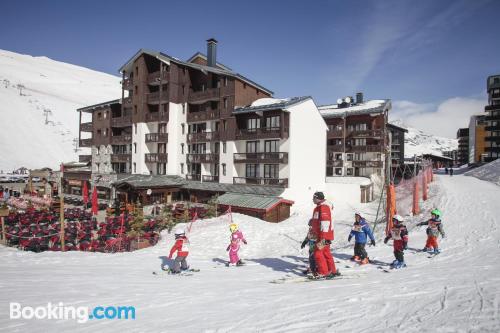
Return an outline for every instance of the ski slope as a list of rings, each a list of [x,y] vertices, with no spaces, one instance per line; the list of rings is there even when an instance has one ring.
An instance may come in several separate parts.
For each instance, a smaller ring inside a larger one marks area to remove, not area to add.
[[[500,194],[500,187],[473,177],[438,175],[430,190],[430,200],[422,204],[425,214],[409,219],[407,225],[410,231],[409,250],[405,255],[408,268],[385,273],[374,265],[349,268],[353,245],[346,242],[354,209],[363,209],[373,216],[377,202],[357,207],[340,205],[334,209],[336,239],[333,248],[338,267],[344,274],[359,274],[356,278],[306,283],[271,284],[272,280],[298,274],[307,255],[306,250],[300,250],[300,243],[305,235],[309,212],[296,213],[288,220],[279,224],[271,224],[246,216],[233,214],[249,243],[240,251],[248,266],[227,268],[223,263],[227,259],[228,223],[223,217],[194,225],[191,235],[191,253],[188,259],[191,266],[202,270],[192,276],[154,276],[151,271],[160,271],[174,238],[167,234],[157,246],[132,253],[124,253],[111,255],[98,253],[27,253],[4,247],[0,248],[0,328],[10,332],[41,331],[102,332],[135,332],[152,331],[175,332],[498,332],[500,328],[499,310],[500,294],[500,265],[497,257],[500,245],[500,206],[497,201]],[[90,320],[83,324],[61,320],[8,320],[8,303],[13,301],[32,306],[45,305],[48,301],[78,306],[129,305],[136,307],[136,320]],[[433,206],[442,209],[446,238],[439,241],[443,252],[430,260],[426,253],[414,252],[425,244],[425,227],[415,227],[416,223],[425,219]],[[381,242],[383,227],[375,230],[377,247],[367,247],[370,257],[385,266],[393,260],[392,247]]]

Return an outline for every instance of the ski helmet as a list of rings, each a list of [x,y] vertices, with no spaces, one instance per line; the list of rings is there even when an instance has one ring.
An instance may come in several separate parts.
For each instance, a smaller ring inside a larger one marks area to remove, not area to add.
[[[393,218],[394,221],[395,219],[398,223],[402,223],[404,220],[402,216],[398,215],[394,215]]]
[[[323,192],[318,192],[320,191],[316,192],[315,192],[313,196],[314,199],[323,200],[325,200],[325,197]]]
[[[235,223],[233,223],[229,225],[229,228],[232,233],[236,232],[238,229],[238,225]]]
[[[175,233],[176,237],[177,235],[181,235],[185,234],[185,232],[183,228],[179,227],[177,229],[176,227]]]
[[[354,213],[356,214],[354,215],[358,215],[360,218],[364,218],[364,214],[358,211]]]
[[[441,217],[441,213],[439,209],[435,209],[431,211],[431,215],[434,215],[438,217]]]

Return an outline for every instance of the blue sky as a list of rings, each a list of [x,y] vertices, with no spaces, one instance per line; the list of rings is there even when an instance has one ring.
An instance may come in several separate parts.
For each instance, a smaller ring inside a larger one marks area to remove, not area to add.
[[[2,19],[0,23],[0,48],[15,52],[44,56],[116,75],[119,67],[140,48],[159,50],[185,60],[197,51],[206,52],[205,39],[212,37],[218,39],[218,60],[274,91],[277,97],[311,95],[319,105],[333,102],[339,97],[363,91],[368,98],[389,98],[395,101],[395,114],[438,112],[445,102],[455,98],[472,99],[484,104],[486,79],[488,75],[500,73],[499,13],[500,1],[490,0],[446,1],[423,0],[415,1],[257,1],[236,1],[11,1],[2,3]],[[410,102],[412,110],[403,109]]]

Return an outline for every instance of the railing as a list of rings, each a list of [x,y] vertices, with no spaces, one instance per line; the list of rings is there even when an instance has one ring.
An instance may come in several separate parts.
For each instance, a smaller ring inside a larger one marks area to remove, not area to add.
[[[124,134],[126,135],[112,136],[111,137],[111,143],[114,144],[124,144],[131,143],[132,141],[132,135],[130,134]]]
[[[131,160],[131,154],[112,154],[111,157],[111,162],[119,163],[123,163],[130,162]]]
[[[131,116],[125,116],[121,117],[111,118],[111,126],[116,127],[127,127],[132,125],[132,121]]]
[[[205,182],[219,182],[219,176],[213,176],[207,175],[203,175],[202,177],[202,181]]]
[[[187,115],[187,122],[194,122],[211,120],[215,120],[220,118],[220,112],[219,110],[215,110],[209,109],[209,110],[194,112],[189,112]]]
[[[190,90],[188,100],[189,103],[200,104],[210,100],[216,100],[220,98],[220,88],[210,88],[203,91],[196,91]]]
[[[276,178],[266,178],[246,177],[233,177],[233,183],[236,184],[241,184],[262,185],[272,186],[283,187],[287,187],[288,185],[288,178],[282,178],[284,179]]]
[[[500,124],[496,124],[498,125],[488,126],[486,126],[485,129],[487,131],[500,131]]]
[[[169,121],[169,116],[168,112],[165,112],[161,111],[159,112],[155,112],[147,113],[146,116],[146,122]]]
[[[187,174],[186,177],[187,180],[191,180],[200,181],[201,179],[201,175],[199,174]]]
[[[80,131],[87,132],[92,132],[93,130],[92,122],[84,122],[86,123],[81,123],[80,126]]]
[[[158,71],[148,75],[148,83],[151,84],[158,84],[161,82],[159,81],[164,82],[169,81],[169,72],[165,71],[162,72]]]
[[[80,139],[79,143],[79,147],[91,147],[92,145],[92,140],[91,138],[89,139]]]
[[[327,166],[334,167],[343,167],[343,160],[327,160]]]
[[[168,154],[164,153],[146,153],[145,156],[145,162],[150,163],[167,163],[168,161]]]
[[[92,156],[90,155],[79,155],[79,162],[83,163],[90,162],[92,158]]]
[[[131,106],[132,104],[132,97],[127,97],[123,99],[122,102],[124,107],[127,106]]]
[[[346,147],[346,151],[351,152],[381,152],[382,150],[382,146],[380,145],[366,145],[364,146],[348,146]]]
[[[267,138],[280,138],[281,136],[281,127],[274,127],[270,128],[264,128],[246,129],[242,129],[238,131],[237,130],[236,136],[238,139]],[[285,132],[289,132],[287,128],[285,128]]]
[[[147,102],[150,103],[159,103],[160,101],[160,92],[153,92],[155,93],[150,93],[146,95],[147,97]],[[169,96],[168,91],[163,91],[161,94],[161,102],[168,102],[169,100]]]
[[[199,154],[187,154],[187,162],[190,163],[217,163],[219,159],[219,154],[211,153],[203,153]]]
[[[344,146],[342,145],[328,145],[327,147],[327,151],[332,152],[343,152],[344,150]]]
[[[219,140],[219,132],[201,132],[197,133],[189,133],[187,137],[187,140],[189,143],[194,142],[200,142],[215,141]]]
[[[382,168],[383,164],[383,162],[381,161],[352,161],[352,165],[353,167],[370,168]]]
[[[273,163],[288,164],[288,152],[272,152],[264,153],[234,153],[234,163]]]
[[[327,135],[328,138],[336,138],[343,137],[344,135],[344,131],[342,130],[330,130]]]
[[[145,134],[145,141],[148,142],[168,142],[168,134],[166,133],[148,133],[150,134]]]
[[[128,90],[132,90],[133,88],[133,79],[129,78],[123,80],[122,85],[123,89]]]
[[[489,105],[485,106],[485,111],[500,110],[500,104],[496,104],[498,105]]]
[[[378,129],[374,129],[376,130],[353,130],[348,132],[348,135],[354,137],[378,137],[382,136],[382,130]]]

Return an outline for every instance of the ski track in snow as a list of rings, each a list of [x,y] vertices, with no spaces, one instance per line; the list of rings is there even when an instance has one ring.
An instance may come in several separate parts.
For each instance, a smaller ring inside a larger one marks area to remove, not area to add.
[[[359,278],[317,282],[273,284],[268,282],[276,279],[298,276],[307,256],[307,250],[300,251],[299,244],[307,232],[307,221],[311,212],[299,212],[283,223],[271,224],[246,216],[234,214],[249,243],[242,247],[241,255],[249,266],[228,268],[222,264],[228,258],[225,251],[228,241],[227,221],[216,219],[195,224],[191,236],[191,253],[188,259],[190,265],[202,270],[187,277],[151,275],[163,264],[173,241],[167,233],[157,246],[135,252],[110,255],[98,253],[66,253],[48,252],[37,254],[0,247],[0,328],[12,332],[38,331],[109,332],[125,331],[130,332],[153,331],[184,332],[412,332],[499,332],[500,267],[498,263],[500,208],[497,202],[500,192],[500,187],[471,177],[441,175],[430,185],[430,200],[422,204],[422,214],[406,219],[410,235],[409,248],[420,249],[426,243],[425,227],[415,227],[417,223],[428,218],[428,212],[435,206],[442,210],[446,238],[439,240],[442,253],[429,260],[426,253],[406,251],[407,268],[384,273],[377,268],[379,262],[388,264],[393,261],[392,244],[383,244],[382,228],[376,228],[377,247],[367,247],[368,254],[378,263],[357,267],[349,261],[354,244],[347,244],[348,225],[336,223],[333,251],[339,269],[347,274],[360,274]],[[32,306],[61,301],[68,305],[130,305],[136,307],[136,321],[125,320],[90,321],[82,325],[72,321],[8,320],[8,303],[13,301]],[[346,206],[336,205],[333,218],[347,222],[354,212]],[[361,206],[361,210],[374,212],[377,202]]]

